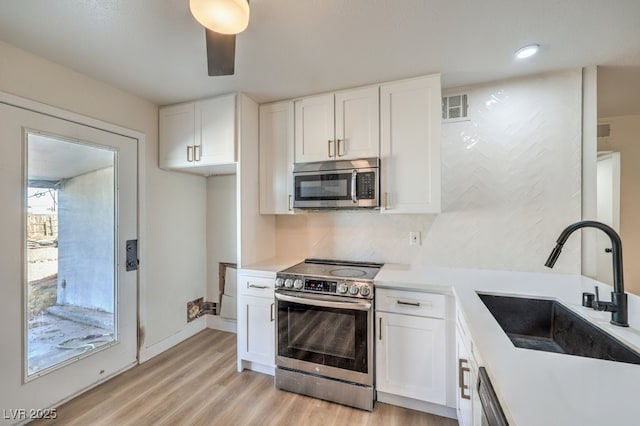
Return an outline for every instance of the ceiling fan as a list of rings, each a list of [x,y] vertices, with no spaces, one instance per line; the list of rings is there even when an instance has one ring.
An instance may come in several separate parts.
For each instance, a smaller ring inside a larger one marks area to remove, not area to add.
[[[233,75],[235,60],[235,43],[236,35],[246,29],[249,19],[249,7],[248,0],[190,0],[190,9],[192,14],[199,23],[205,27],[205,31],[207,51],[208,75],[213,76]]]

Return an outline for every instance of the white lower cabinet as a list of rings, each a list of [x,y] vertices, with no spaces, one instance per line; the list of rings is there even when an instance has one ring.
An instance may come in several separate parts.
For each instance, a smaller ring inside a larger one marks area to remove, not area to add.
[[[472,339],[465,319],[461,313],[459,308],[457,308],[456,321],[456,365],[457,369],[456,374],[456,403],[458,423],[462,426],[482,425],[482,408],[476,388],[477,382],[478,366],[482,364],[482,358],[477,349]]]
[[[473,425],[473,409],[472,398],[475,391],[472,378],[472,368],[470,356],[470,352],[465,341],[464,336],[458,326],[456,332],[456,344],[457,366],[456,378],[457,388],[456,398],[458,421],[461,426],[469,426]]]
[[[246,319],[246,334],[243,340],[241,350],[241,355],[244,360],[255,362],[266,365],[274,365],[274,351],[274,302],[272,299],[250,296],[242,296],[241,316]]]
[[[439,319],[410,316],[383,312],[378,312],[376,316],[378,328],[376,375],[376,389],[380,392],[385,392],[414,399],[441,404],[446,404],[446,381],[445,320]]]
[[[249,369],[273,375],[275,366],[275,310],[274,287],[275,274],[272,278],[268,273],[264,275],[256,275],[255,270],[248,274],[241,269],[238,274],[238,316],[237,341],[238,371]]]
[[[376,389],[378,401],[450,417],[456,417],[452,392],[454,375],[449,358],[453,356],[453,344],[452,321],[448,320],[448,312],[452,311],[450,297],[443,294],[416,292],[379,288],[376,292],[375,336],[376,358]]]

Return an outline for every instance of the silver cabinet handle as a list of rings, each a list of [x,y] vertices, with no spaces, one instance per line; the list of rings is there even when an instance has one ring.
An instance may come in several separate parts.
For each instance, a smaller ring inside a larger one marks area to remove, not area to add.
[[[337,142],[337,153],[338,157],[344,156],[345,154],[345,149],[344,151],[345,145],[345,140],[343,139],[338,139]],[[341,152],[340,147],[342,145],[342,150]]]
[[[273,322],[274,320],[274,309],[275,303],[272,303],[270,306],[270,322]]]
[[[460,394],[461,398],[469,400],[471,397],[470,393],[465,394],[465,391],[470,389],[469,385],[465,385],[464,378],[464,373],[470,373],[470,368],[466,366],[463,366],[463,364],[468,364],[468,360],[460,358],[459,361],[459,382]]]
[[[353,203],[357,203],[358,202],[357,195],[357,174],[358,174],[357,170],[353,170],[352,172],[351,183],[351,198]]]
[[[382,317],[380,317],[379,320],[379,341],[382,341]]]
[[[333,157],[331,149],[331,145],[333,141],[334,142],[333,140],[328,140],[328,157],[331,158]]]
[[[201,161],[201,145],[194,145],[194,161],[196,162]]]
[[[387,194],[389,193],[385,192],[383,194],[383,206],[384,210],[388,210],[387,201],[388,197]]]
[[[291,211],[293,210],[292,203],[292,195],[288,195],[288,210]]]
[[[397,304],[402,305],[415,307],[419,307],[422,305],[418,302],[407,302],[399,300],[397,300]]]
[[[248,287],[251,288],[262,289],[266,289],[270,287],[268,286],[262,286],[253,284],[249,284]]]
[[[187,146],[187,161],[189,162],[193,162],[193,146]]]

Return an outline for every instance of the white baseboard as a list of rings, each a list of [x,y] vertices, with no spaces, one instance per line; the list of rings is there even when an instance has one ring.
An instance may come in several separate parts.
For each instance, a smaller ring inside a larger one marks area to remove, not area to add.
[[[226,319],[216,315],[206,315],[206,322],[207,328],[234,333],[237,333],[237,321],[235,320]]]
[[[196,334],[201,331],[207,328],[207,321],[205,317],[201,317],[187,324],[184,329],[169,337],[148,347],[141,348],[139,354],[139,362],[142,363],[147,361]]]
[[[441,405],[400,396],[377,391],[377,401],[415,410],[433,414],[454,419],[457,419],[457,410],[454,408]]]
[[[249,370],[273,376],[275,375],[275,366],[269,366],[244,360],[238,360],[238,372],[242,372],[244,369]]]

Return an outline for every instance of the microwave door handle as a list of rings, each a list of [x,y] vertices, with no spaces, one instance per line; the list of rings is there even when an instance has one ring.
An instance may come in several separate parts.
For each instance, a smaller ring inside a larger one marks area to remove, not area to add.
[[[368,311],[371,309],[371,302],[341,302],[328,300],[316,299],[311,296],[299,297],[287,295],[280,293],[275,293],[275,298],[279,300],[313,306],[325,307],[338,309],[343,308],[355,310]]]
[[[351,183],[351,196],[353,203],[357,203],[358,202],[357,195],[357,174],[358,174],[357,170],[353,170],[352,172]]]

